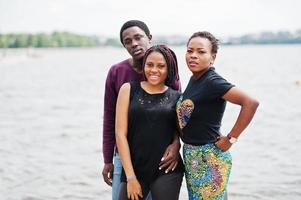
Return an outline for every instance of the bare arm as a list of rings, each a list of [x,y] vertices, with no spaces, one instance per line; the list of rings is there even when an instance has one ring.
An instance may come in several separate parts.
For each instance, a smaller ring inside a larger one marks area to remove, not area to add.
[[[128,180],[127,188],[128,194],[128,198],[133,199],[138,199],[138,194],[141,198],[142,196],[142,190],[140,185],[136,178],[131,159],[129,146],[127,138],[128,130],[128,112],[129,108],[130,90],[130,85],[128,82],[121,87],[117,100],[116,111],[116,122],[115,126],[116,130],[116,141],[120,157],[126,176]]]
[[[228,136],[236,138],[238,138],[240,135],[250,123],[255,113],[258,106],[259,106],[259,102],[246,94],[242,91],[235,87],[232,87],[223,97],[223,99],[230,102],[241,106],[240,112],[235,123],[230,132]],[[223,136],[216,143],[217,147],[224,151],[228,150],[231,146],[227,137]]]

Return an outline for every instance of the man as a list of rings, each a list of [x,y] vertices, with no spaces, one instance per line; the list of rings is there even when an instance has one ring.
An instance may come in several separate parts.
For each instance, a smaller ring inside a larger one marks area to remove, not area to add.
[[[112,200],[117,200],[120,183],[120,179],[122,168],[120,159],[118,153],[118,151],[115,146],[116,143],[115,138],[115,110],[118,93],[121,86],[124,83],[136,80],[140,81],[143,80],[142,65],[143,57],[147,49],[151,47],[151,42],[152,36],[147,26],[144,22],[137,20],[130,20],[123,24],[120,31],[120,41],[131,56],[131,57],[112,66],[107,76],[105,87],[104,106],[103,137],[103,149],[104,165],[102,173],[105,182],[112,187]],[[166,150],[162,157],[162,161],[158,167],[162,170],[168,171],[172,170],[177,166],[180,146],[179,138],[176,136],[173,142]],[[178,80],[176,86],[180,91],[180,83]]]

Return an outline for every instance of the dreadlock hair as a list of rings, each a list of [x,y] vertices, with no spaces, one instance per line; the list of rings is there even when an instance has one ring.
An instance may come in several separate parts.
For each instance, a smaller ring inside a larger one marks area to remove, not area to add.
[[[219,40],[213,35],[209,32],[205,31],[201,31],[203,32],[195,32],[189,39],[187,43],[187,47],[191,39],[196,37],[207,38],[210,42],[212,47],[211,49],[211,53],[215,53],[216,54],[218,50],[219,46]]]
[[[143,59],[143,65],[142,63],[143,69],[144,72],[145,63],[148,56],[153,52],[158,52],[162,54],[167,64],[167,69],[168,73],[167,74],[167,78],[165,81],[165,85],[166,85],[174,89],[175,84],[174,83],[179,80],[178,68],[178,64],[176,55],[175,54],[171,49],[164,45],[155,45],[151,47],[146,51],[146,52]],[[145,77],[145,72],[144,75]]]
[[[123,45],[124,45],[122,35],[123,31],[128,28],[136,26],[143,30],[148,37],[150,34],[149,28],[148,27],[144,22],[137,20],[130,20],[126,22],[125,22],[121,28],[120,31],[120,40]]]

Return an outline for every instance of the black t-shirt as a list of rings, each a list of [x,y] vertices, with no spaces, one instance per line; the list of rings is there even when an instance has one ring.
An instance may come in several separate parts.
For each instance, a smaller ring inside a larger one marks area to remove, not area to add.
[[[159,170],[159,164],[164,153],[168,145],[171,144],[177,131],[176,116],[175,106],[180,94],[179,92],[169,88],[163,93],[155,94],[150,94],[141,88],[140,82],[131,82],[130,100],[129,111],[128,133],[127,137],[130,149],[131,159],[136,176],[138,180],[142,180],[146,183],[150,183],[160,175],[164,175],[164,170]],[[183,171],[183,164],[181,160],[174,172]],[[121,181],[125,182],[126,180],[125,174],[123,170],[121,178]]]
[[[222,97],[226,92],[234,86],[228,82],[218,74],[215,72],[215,68],[211,67],[197,80],[195,80],[191,77],[187,87],[177,104],[177,112],[179,125],[182,131],[181,137],[184,143],[195,145],[201,145],[215,142],[220,134],[220,130],[222,118],[225,110],[226,105],[226,101]]]

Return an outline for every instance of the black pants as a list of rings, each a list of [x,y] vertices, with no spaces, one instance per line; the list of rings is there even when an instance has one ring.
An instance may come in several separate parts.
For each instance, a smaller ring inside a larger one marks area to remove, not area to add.
[[[141,181],[139,181],[140,184],[142,189],[143,197],[141,200],[144,200],[147,196],[148,193],[151,192],[152,200],[178,200],[181,186],[183,177],[183,173],[169,173],[158,177],[157,179],[150,184],[147,184]],[[125,182],[121,182],[118,200],[128,200],[127,195],[127,185]]]

